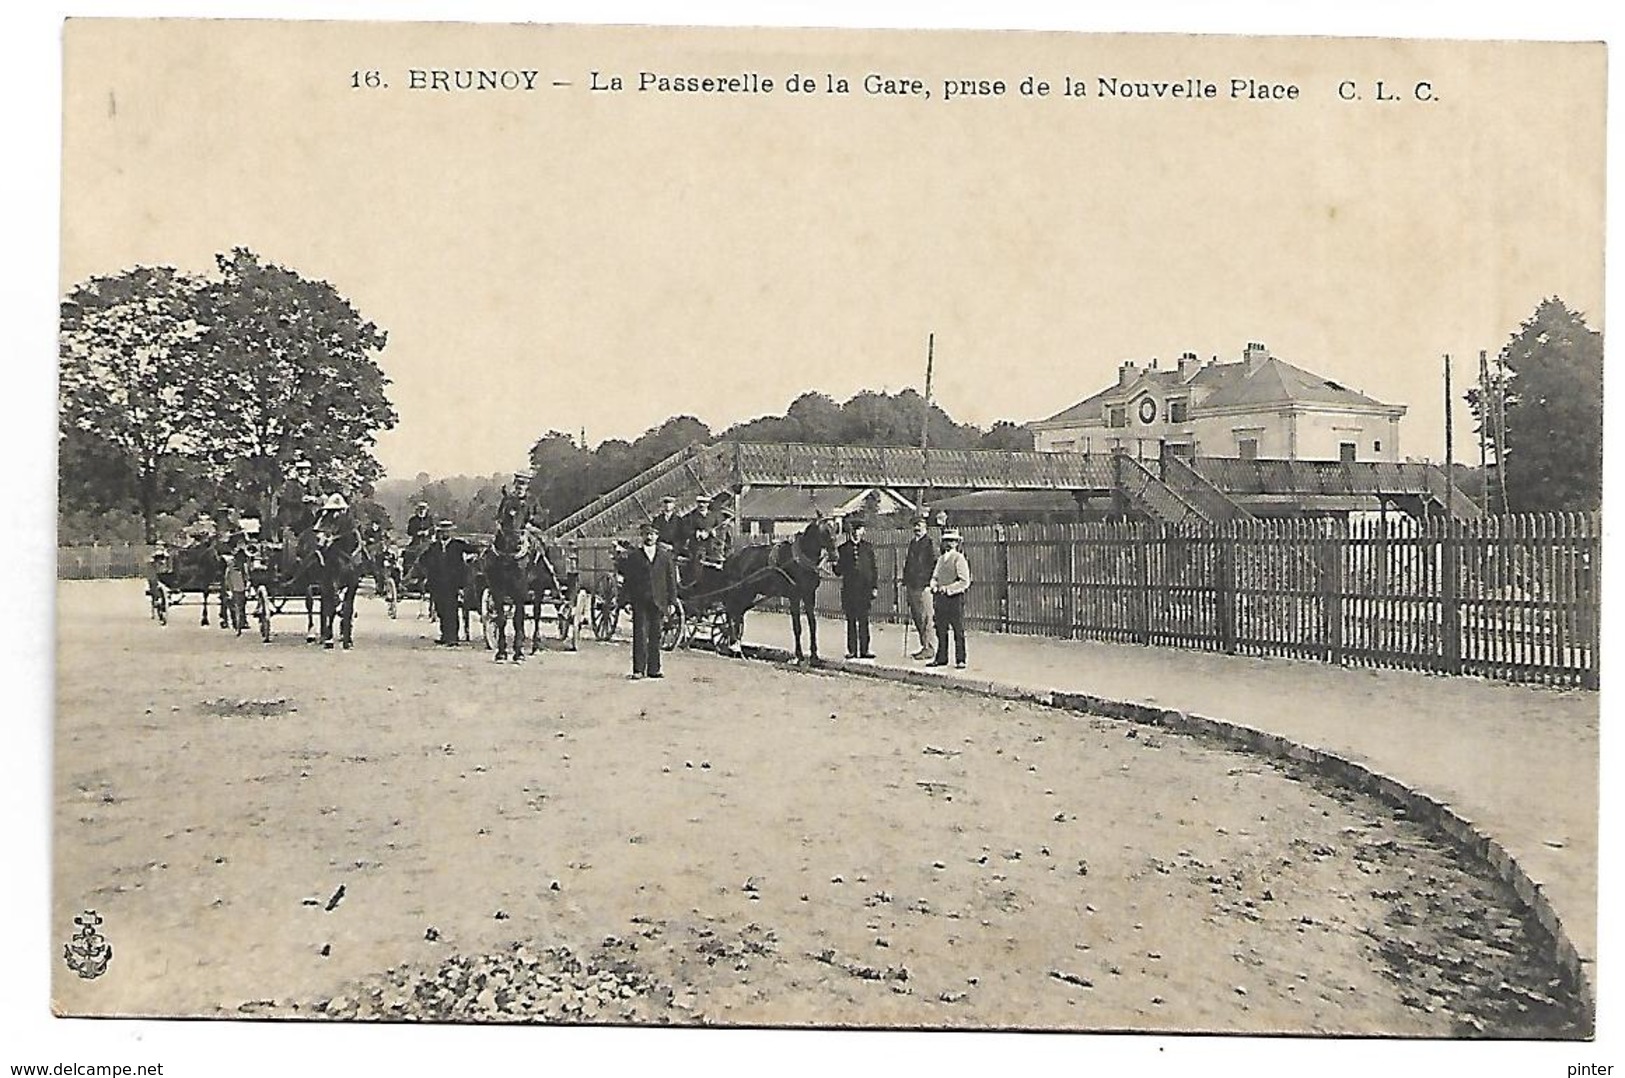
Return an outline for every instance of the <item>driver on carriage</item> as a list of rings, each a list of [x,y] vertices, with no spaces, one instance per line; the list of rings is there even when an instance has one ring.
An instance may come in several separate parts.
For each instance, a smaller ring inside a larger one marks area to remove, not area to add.
[[[696,498],[695,507],[684,519],[684,545],[678,551],[684,564],[686,582],[692,583],[700,577],[702,566],[720,567],[726,555],[723,539],[719,533],[723,523],[721,517],[711,507],[710,495],[702,494]]]
[[[429,503],[425,501],[419,501],[416,505],[414,513],[408,520],[406,526],[407,547],[417,546],[420,542],[427,542],[432,536],[434,525],[429,513]]]
[[[324,543],[330,542],[339,535],[354,528],[354,521],[347,501],[342,494],[334,492],[324,500],[315,522],[314,529],[319,540]]]

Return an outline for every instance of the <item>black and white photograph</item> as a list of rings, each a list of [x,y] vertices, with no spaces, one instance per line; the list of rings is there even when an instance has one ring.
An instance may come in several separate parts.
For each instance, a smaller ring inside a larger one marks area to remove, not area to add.
[[[79,1063],[156,1064],[135,1039],[335,1044],[439,1071],[481,1058],[480,1038],[581,1036],[572,1050],[695,1053],[719,1066],[884,1045],[889,1068],[912,1058],[1103,1060],[1137,1068],[1471,1066],[1490,1073],[1608,1074],[1604,775],[1603,426],[1608,50],[1602,39],[1019,28],[473,21],[151,18],[63,14],[55,265],[53,364],[30,346],[13,358],[49,383],[38,528],[42,707],[40,916],[13,925],[46,1025],[51,1063],[75,1066],[74,1029],[95,1030]],[[417,1054],[406,1025],[458,1047]]]

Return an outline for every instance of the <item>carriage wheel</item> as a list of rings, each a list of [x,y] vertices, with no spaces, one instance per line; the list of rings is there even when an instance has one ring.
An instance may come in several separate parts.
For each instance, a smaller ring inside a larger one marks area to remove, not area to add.
[[[721,654],[728,653],[733,643],[730,623],[726,609],[718,609],[711,612],[710,639],[714,650]]]
[[[271,622],[272,608],[267,588],[263,584],[256,587],[256,619],[259,625],[262,642],[269,643],[271,636]]]
[[[496,605],[491,591],[488,589],[482,592],[480,603],[480,615],[483,639],[486,650],[493,650],[491,631],[491,625],[497,616]]]
[[[662,651],[673,651],[680,642],[684,641],[687,628],[686,616],[681,603],[673,604],[671,613],[663,620],[659,645]]]
[[[613,638],[617,628],[619,616],[619,606],[614,600],[595,597],[596,606],[593,619],[593,629],[596,640],[607,641]]]

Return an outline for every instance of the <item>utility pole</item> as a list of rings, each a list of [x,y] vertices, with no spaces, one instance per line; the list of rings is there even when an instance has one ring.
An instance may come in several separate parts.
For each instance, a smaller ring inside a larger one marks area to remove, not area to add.
[[[1479,353],[1479,391],[1478,402],[1480,465],[1480,474],[1483,487],[1482,498],[1484,514],[1489,515],[1490,486],[1487,468],[1487,433],[1490,421],[1490,408],[1489,401],[1487,351],[1482,348]]]
[[[928,354],[925,380],[924,403],[921,427],[922,473],[928,473],[929,430],[934,360],[934,332],[928,334]],[[923,508],[926,488],[922,487],[916,490],[916,510]]]
[[[1453,407],[1451,385],[1451,363],[1450,356],[1447,352],[1443,358],[1445,437],[1445,465],[1447,484],[1445,512],[1449,517],[1454,491],[1453,467],[1454,463],[1453,448]]]
[[[1497,477],[1502,513],[1508,513],[1505,473],[1505,450],[1506,430],[1505,401],[1507,386],[1505,355],[1504,351],[1498,354],[1497,363],[1496,396],[1497,423],[1495,433]]]

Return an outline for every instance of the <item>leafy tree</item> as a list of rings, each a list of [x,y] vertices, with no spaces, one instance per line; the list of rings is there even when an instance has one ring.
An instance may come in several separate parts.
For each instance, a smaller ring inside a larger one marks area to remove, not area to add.
[[[1008,420],[1000,420],[980,437],[978,448],[1011,451],[1032,451],[1035,445],[1034,436],[1028,428]]]
[[[1555,296],[1542,300],[1529,319],[1522,323],[1500,352],[1506,370],[1504,443],[1501,458],[1509,510],[1515,511],[1585,511],[1601,507],[1603,336],[1586,325],[1584,317]],[[1495,405],[1495,380],[1486,395],[1471,390],[1466,399],[1480,423],[1487,422],[1486,411]]]
[[[99,453],[112,478],[123,473],[142,519],[144,537],[149,543],[156,538],[156,519],[165,469],[188,442],[210,389],[207,369],[198,362],[203,328],[199,310],[203,283],[168,267],[139,267],[114,277],[95,277],[75,287],[62,303],[59,343],[60,379],[60,423],[69,470],[90,463],[79,451]],[[89,439],[68,440],[70,432],[94,436],[94,450]]]
[[[392,427],[398,418],[385,393],[388,381],[373,356],[386,346],[386,332],[367,320],[327,281],[311,281],[290,270],[267,262],[246,248],[235,248],[229,255],[216,256],[221,276],[203,292],[201,305],[205,348],[213,378],[200,424],[198,451],[217,483],[243,491],[241,496],[267,508],[289,464],[301,457],[308,459],[325,485],[365,490],[382,472],[372,452],[378,431]]]

